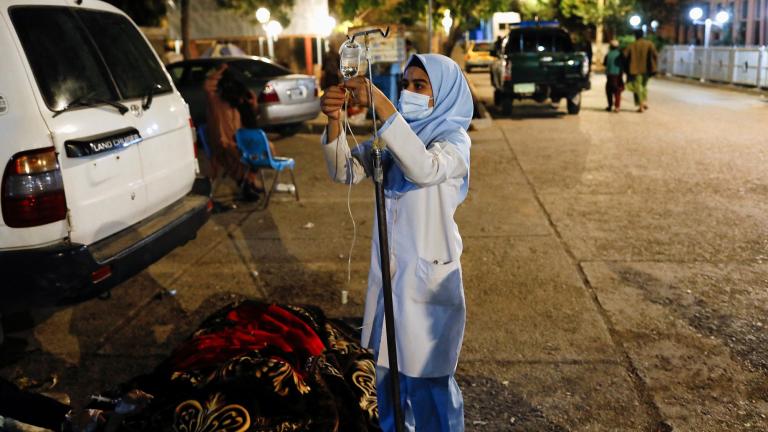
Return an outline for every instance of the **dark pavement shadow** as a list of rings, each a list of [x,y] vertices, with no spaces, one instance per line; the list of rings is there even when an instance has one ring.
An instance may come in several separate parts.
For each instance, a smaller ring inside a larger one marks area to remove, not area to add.
[[[567,432],[568,429],[547,418],[542,411],[535,407],[522,396],[513,391],[512,387],[492,378],[479,376],[457,374],[456,378],[461,390],[464,399],[465,409],[465,426],[467,431],[500,432]]]

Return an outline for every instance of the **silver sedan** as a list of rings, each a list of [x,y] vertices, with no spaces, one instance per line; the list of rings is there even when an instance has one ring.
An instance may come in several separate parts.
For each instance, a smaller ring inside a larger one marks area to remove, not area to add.
[[[265,128],[274,129],[287,134],[293,133],[298,130],[302,122],[316,118],[320,111],[320,102],[315,78],[309,75],[295,74],[265,58],[257,57],[215,57],[170,63],[167,68],[177,87],[189,105],[193,121],[198,125],[206,122],[206,99],[203,85],[207,75],[225,63],[239,72],[248,87],[258,96],[259,108],[259,125]]]

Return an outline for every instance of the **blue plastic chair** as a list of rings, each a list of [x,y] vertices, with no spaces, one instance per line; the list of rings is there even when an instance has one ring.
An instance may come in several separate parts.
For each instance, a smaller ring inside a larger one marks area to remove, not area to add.
[[[243,129],[236,131],[236,142],[241,154],[241,162],[247,166],[249,172],[259,172],[263,183],[266,186],[264,171],[268,169],[274,170],[275,174],[271,186],[267,189],[263,207],[264,209],[268,206],[271,195],[275,190],[277,185],[280,174],[283,170],[288,169],[291,177],[291,182],[294,187],[293,193],[297,201],[299,200],[298,188],[295,182],[294,172],[295,164],[294,159],[285,157],[276,157],[272,155],[267,137],[265,133],[262,129]]]

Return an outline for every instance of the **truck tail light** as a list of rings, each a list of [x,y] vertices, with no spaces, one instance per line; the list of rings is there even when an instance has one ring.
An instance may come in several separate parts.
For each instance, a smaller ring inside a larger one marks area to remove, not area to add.
[[[259,103],[275,103],[280,102],[279,97],[276,90],[273,85],[268,83],[264,88],[260,94],[258,100]]]
[[[512,63],[508,61],[505,60],[503,63],[503,80],[506,81],[511,81],[512,79]]]
[[[2,183],[2,214],[5,224],[10,227],[19,228],[29,227],[42,225],[65,219],[67,209],[62,177],[55,150],[53,147],[16,154],[5,167]]]

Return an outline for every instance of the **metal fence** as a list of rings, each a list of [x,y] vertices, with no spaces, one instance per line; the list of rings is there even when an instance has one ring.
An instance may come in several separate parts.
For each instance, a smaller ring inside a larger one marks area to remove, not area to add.
[[[707,48],[679,45],[672,45],[663,47],[659,57],[659,68],[661,73],[710,81],[757,87],[768,88],[768,47],[742,48],[714,47]]]

